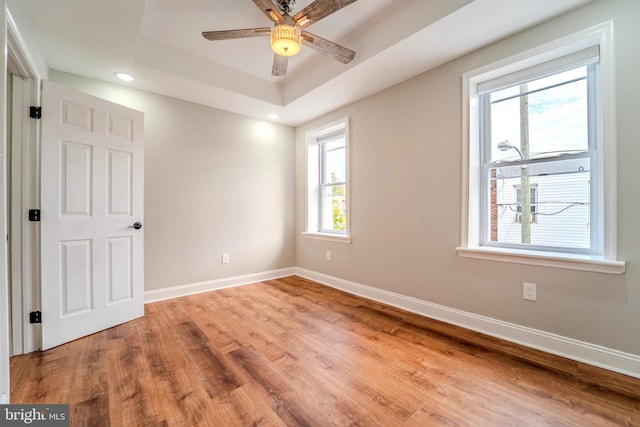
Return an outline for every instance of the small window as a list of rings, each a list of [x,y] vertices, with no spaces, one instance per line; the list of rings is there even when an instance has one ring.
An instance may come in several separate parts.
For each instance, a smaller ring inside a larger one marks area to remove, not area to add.
[[[537,223],[537,218],[536,214],[538,210],[537,203],[537,184],[531,184],[529,192],[530,196],[528,200],[522,200],[522,189],[521,185],[514,185],[515,198],[515,210],[514,223],[522,223],[522,218],[523,206],[525,206],[524,212],[530,212],[529,219],[529,223]],[[514,208],[514,204],[510,204],[508,209],[512,210]]]
[[[319,138],[318,143],[321,164],[320,169],[321,173],[320,182],[321,189],[320,208],[320,232],[325,233],[335,233],[344,234],[346,231],[347,218],[346,203],[347,198],[346,187],[346,139],[344,131],[339,131],[336,133],[325,137]]]
[[[311,237],[342,241],[350,241],[349,234],[349,197],[348,170],[348,122],[346,118],[327,126],[307,133],[307,224],[305,235]]]

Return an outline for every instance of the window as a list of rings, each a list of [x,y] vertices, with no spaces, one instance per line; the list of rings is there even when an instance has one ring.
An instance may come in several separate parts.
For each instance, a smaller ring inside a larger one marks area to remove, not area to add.
[[[324,233],[344,233],[346,229],[346,142],[344,131],[341,130],[333,134],[318,139],[318,145],[320,152],[320,191],[321,195],[320,202],[320,231]]]
[[[602,198],[596,185],[590,185],[592,175],[598,176],[599,135],[598,124],[601,114],[597,88],[599,79],[597,49],[590,49],[576,53],[575,58],[562,57],[559,66],[548,64],[537,72],[539,77],[530,77],[534,72],[524,74],[527,80],[518,80],[503,87],[493,88],[495,84],[481,85],[479,94],[481,131],[479,142],[481,146],[483,194],[489,194],[480,216],[486,218],[482,223],[481,245],[592,254],[600,254],[598,220],[598,203]],[[544,198],[537,200],[538,189],[542,190]],[[515,187],[515,201],[512,194]]]
[[[464,75],[466,141],[464,154],[466,197],[463,201],[463,240],[458,252],[461,256],[614,273],[624,273],[624,262],[616,260],[615,141],[614,95],[611,48],[611,22]]]
[[[321,128],[307,133],[307,224],[305,236],[310,237],[342,241],[350,241],[349,234],[349,214],[348,155],[348,121],[344,119]]]
[[[537,184],[530,184],[530,199],[523,202],[522,197],[522,189],[521,185],[514,185],[515,197],[515,210],[514,223],[522,223],[522,206],[529,206],[530,212],[530,223],[537,223],[537,217],[536,213],[538,212],[537,199]],[[513,210],[513,205],[514,204],[510,203],[503,206],[508,206],[510,210]]]

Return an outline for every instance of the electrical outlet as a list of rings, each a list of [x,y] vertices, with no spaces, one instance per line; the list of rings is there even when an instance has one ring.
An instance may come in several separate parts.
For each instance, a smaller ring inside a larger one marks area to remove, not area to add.
[[[228,264],[230,262],[229,255],[228,253],[223,253],[221,257],[221,263],[224,264]]]
[[[326,253],[326,259],[327,261],[331,261],[332,257],[332,254],[330,250],[327,250]]]
[[[537,297],[537,292],[536,285],[537,284],[524,282],[523,285],[523,299],[527,300],[536,301]]]

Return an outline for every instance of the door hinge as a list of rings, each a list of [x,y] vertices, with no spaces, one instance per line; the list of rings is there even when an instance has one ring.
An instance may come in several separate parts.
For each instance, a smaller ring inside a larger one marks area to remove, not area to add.
[[[42,316],[40,311],[29,312],[29,320],[31,324],[42,323]]]
[[[41,214],[41,213],[40,209],[30,209],[28,212],[28,217],[29,221],[34,222],[40,222]]]
[[[36,119],[40,119],[41,117],[42,111],[42,107],[38,106],[30,106],[30,117]]]

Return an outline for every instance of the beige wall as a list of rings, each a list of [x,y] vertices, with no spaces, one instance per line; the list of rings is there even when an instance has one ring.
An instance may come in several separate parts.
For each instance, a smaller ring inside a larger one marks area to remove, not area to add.
[[[638,55],[640,0],[599,0],[580,9],[456,60],[298,128],[296,132],[297,196],[297,265],[318,272],[457,309],[640,355],[640,270],[640,237],[637,163],[640,158],[638,131],[640,87]],[[610,19],[615,21],[616,71],[617,87],[619,223],[618,253],[627,263],[627,272],[621,276],[460,258],[455,252],[461,237],[462,74],[466,72],[533,47],[603,22]],[[351,117],[351,221],[353,241],[349,244],[312,240],[301,236],[305,222],[305,132],[345,116]],[[537,303],[522,300],[522,285],[524,281],[537,283]],[[325,261],[326,249],[332,250],[332,261]]]
[[[137,109],[145,113],[145,291],[295,266],[294,211],[294,129],[287,127],[167,97],[122,87],[52,70],[49,79],[71,88]],[[222,265],[220,259],[223,252],[230,253],[230,264]]]

